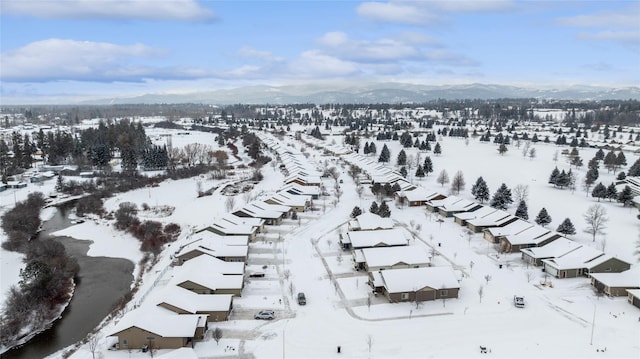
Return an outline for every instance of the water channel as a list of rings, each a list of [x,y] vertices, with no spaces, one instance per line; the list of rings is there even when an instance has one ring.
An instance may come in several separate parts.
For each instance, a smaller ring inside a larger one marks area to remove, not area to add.
[[[2,354],[2,359],[28,359],[43,358],[81,340],[106,317],[116,301],[128,292],[133,279],[134,264],[128,260],[119,258],[97,257],[87,257],[90,241],[80,240],[64,237],[51,237],[61,242],[65,246],[67,253],[77,259],[80,269],[76,279],[76,287],[73,297],[61,318],[55,322],[51,328],[37,335],[24,345]],[[65,213],[66,208],[59,208],[51,219],[45,222],[40,236],[47,236],[70,225]]]

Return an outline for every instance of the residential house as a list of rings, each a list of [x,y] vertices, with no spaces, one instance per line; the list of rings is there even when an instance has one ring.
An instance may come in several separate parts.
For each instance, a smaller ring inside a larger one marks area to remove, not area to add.
[[[421,187],[417,187],[414,189],[408,190],[404,190],[396,192],[395,196],[399,201],[408,203],[408,206],[412,207],[417,206],[422,206],[426,205],[429,201],[436,200],[440,200],[446,198],[446,196],[438,192],[428,191]]]
[[[630,269],[619,273],[612,273],[608,272],[600,273],[591,273],[591,285],[598,290],[609,296],[626,296],[628,295],[627,291],[631,289],[640,289],[640,266],[636,266],[634,269]]]
[[[516,220],[504,226],[500,227],[493,227],[487,228],[483,230],[483,238],[491,243],[499,243],[501,239],[508,235],[516,234],[524,231],[534,226],[534,225],[527,221],[523,220],[517,217]]]
[[[471,211],[465,212],[460,212],[453,215],[455,223],[465,227],[467,226],[467,221],[471,219],[480,218],[488,215],[499,210],[492,207],[486,206],[481,206],[476,208]]]
[[[243,288],[244,280],[244,276],[240,275],[225,275],[218,273],[205,271],[201,269],[195,270],[178,270],[170,281],[170,285],[174,285],[191,291],[197,294],[231,294],[235,296],[241,296],[241,292]],[[176,267],[177,270],[182,267]]]
[[[208,322],[226,321],[232,309],[232,301],[233,295],[229,294],[197,294],[189,290],[173,286],[169,286],[158,292],[153,301],[156,305],[181,315],[188,314],[204,314],[208,315]]]
[[[545,272],[558,278],[574,278],[582,276],[586,276],[591,273],[608,272],[617,273],[630,269],[630,264],[598,250],[587,246],[582,246],[574,250],[559,257],[542,260]]]
[[[189,315],[179,315],[166,312],[154,307],[142,307],[125,314],[117,323],[109,336],[114,336],[118,338],[118,349],[123,350],[138,350],[144,347],[152,349],[175,349],[183,347],[194,347],[194,341],[202,340],[207,329],[207,315],[203,314]]]
[[[248,245],[228,245],[215,239],[211,239],[201,238],[190,243],[178,249],[178,250],[174,255],[176,264],[180,265],[191,259],[204,255],[214,257],[226,262],[239,262],[243,264],[246,262],[248,254]]]
[[[631,290],[627,290],[629,303],[638,308],[640,308],[640,289],[629,289]]]
[[[386,247],[364,248],[353,251],[355,270],[364,270],[368,272],[373,272],[381,270],[386,270],[404,268],[415,268],[426,267],[430,265],[430,257],[422,247],[410,246],[396,246],[392,247]]]
[[[445,203],[438,208],[438,212],[441,216],[446,217],[450,217],[457,213],[471,212],[483,206],[475,202],[470,200],[464,199],[459,200],[453,203]]]
[[[357,216],[352,220],[348,224],[348,229],[351,231],[368,230],[373,230],[390,229],[394,227],[393,220],[390,218],[383,218],[376,214],[370,212],[366,212]]]
[[[576,242],[563,237],[561,237],[547,244],[536,247],[529,247],[520,249],[523,261],[534,266],[541,266],[543,265],[542,261],[546,259],[550,259],[562,256],[581,247],[582,245]]]
[[[356,249],[377,247],[403,246],[408,245],[410,237],[406,235],[404,231],[398,228],[391,229],[368,231],[354,231],[346,232],[340,235],[340,243],[343,249],[347,250],[350,249]]]
[[[497,211],[483,217],[471,219],[467,220],[467,228],[474,233],[478,233],[482,231],[487,228],[494,227],[500,227],[505,226],[519,219],[518,218],[502,210]]]
[[[378,271],[381,280],[382,294],[386,296],[389,302],[417,302],[441,299],[457,298],[460,287],[458,279],[451,267],[424,267],[420,268],[412,268],[388,270]]]

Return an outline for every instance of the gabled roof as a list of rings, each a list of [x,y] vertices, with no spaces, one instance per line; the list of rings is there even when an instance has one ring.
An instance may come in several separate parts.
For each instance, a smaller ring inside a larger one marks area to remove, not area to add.
[[[463,220],[467,220],[475,218],[480,218],[495,212],[499,210],[492,207],[487,206],[483,206],[475,210],[468,212],[463,212],[455,214],[454,215],[455,218],[458,218]]]
[[[260,218],[246,217],[240,217],[235,215],[231,213],[225,213],[220,216],[216,218],[221,221],[230,223],[231,225],[244,226],[252,226],[259,227],[264,225],[264,220]],[[214,222],[218,222],[215,220],[214,218]]]
[[[225,275],[218,273],[214,273],[200,269],[196,270],[184,270],[183,267],[175,267],[174,275],[169,284],[170,285],[177,286],[189,281],[212,290],[225,289],[241,289],[243,285],[244,275]]]
[[[384,218],[376,214],[369,212],[365,212],[354,218],[350,223],[351,229],[367,230],[390,229],[394,226],[392,218]]]
[[[152,306],[143,306],[125,314],[118,322],[111,332],[109,336],[113,336],[129,328],[134,327],[150,332],[165,338],[182,338],[193,337],[197,328],[205,325],[208,316],[203,314],[191,315],[180,315],[168,313],[163,309]]]
[[[533,226],[515,234],[510,234],[506,235],[507,241],[513,245],[530,244],[537,244],[546,241],[555,237],[559,238],[563,236],[560,233],[553,231],[538,225],[533,225]]]
[[[517,219],[517,220],[502,227],[493,227],[485,229],[485,231],[488,231],[491,235],[495,236],[499,236],[514,235],[525,231],[535,226],[531,223],[521,219]]]
[[[400,264],[413,265],[429,264],[430,257],[421,247],[411,246],[396,246],[394,247],[387,247],[365,248],[361,249],[364,260],[369,267],[378,267],[391,266]]]
[[[575,250],[567,253],[555,258],[545,259],[544,258],[543,263],[559,270],[567,269],[586,268],[590,268],[602,262],[601,260],[595,261],[597,259],[605,255],[605,253],[596,249],[586,246],[581,246]],[[610,256],[605,256],[606,259],[613,258]]]
[[[423,267],[417,268],[395,269],[380,271],[380,275],[388,292],[393,293],[412,292],[426,288],[441,289],[460,288],[458,279],[451,267]]]
[[[507,221],[514,217],[510,214],[504,211],[500,210],[496,210],[496,211],[482,217],[469,219],[468,218],[467,223],[476,226],[483,226],[498,225]]]
[[[582,245],[578,243],[563,237],[556,240],[552,242],[540,247],[536,247],[521,249],[521,253],[522,252],[533,258],[540,259],[547,258],[551,258],[558,257],[582,247]]]
[[[346,232],[343,236],[343,243],[347,242],[351,244],[353,248],[361,248],[383,246],[388,246],[407,245],[409,237],[405,233],[405,232],[398,228],[393,229],[366,231],[354,231]]]
[[[160,305],[164,303],[181,309],[192,314],[202,311],[210,312],[213,311],[227,311],[231,309],[233,294],[197,294],[189,290],[175,286],[167,286],[162,290],[155,294],[153,301],[156,305]]]
[[[618,273],[591,273],[591,277],[595,278],[598,281],[610,287],[621,287],[636,288],[640,288],[640,266],[635,266],[637,267]]]
[[[212,256],[206,255],[201,255],[185,262],[181,267],[183,270],[192,271],[204,270],[208,272],[219,273],[225,275],[244,275],[245,264],[242,262],[227,262]]]

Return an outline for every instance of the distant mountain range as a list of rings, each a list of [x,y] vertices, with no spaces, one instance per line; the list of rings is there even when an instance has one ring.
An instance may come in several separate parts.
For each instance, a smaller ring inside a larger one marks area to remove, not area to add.
[[[279,104],[312,103],[320,104],[331,103],[421,103],[439,99],[453,100],[458,99],[534,98],[541,99],[574,100],[615,100],[640,99],[640,87],[613,88],[592,86],[572,86],[554,89],[539,89],[500,85],[481,84],[432,86],[396,83],[372,83],[359,85],[328,88],[316,86],[250,86],[231,89],[178,93],[149,94],[133,97],[109,98],[84,102],[87,104],[141,104],[164,103],[198,103],[222,105],[237,104]]]

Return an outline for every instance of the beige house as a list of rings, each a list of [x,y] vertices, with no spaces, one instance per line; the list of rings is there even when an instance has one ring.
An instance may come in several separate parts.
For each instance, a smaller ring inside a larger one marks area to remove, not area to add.
[[[127,313],[118,322],[109,336],[114,336],[118,338],[118,348],[122,350],[138,350],[144,347],[151,349],[175,349],[183,347],[194,347],[194,341],[202,340],[207,327],[207,315],[203,314],[193,315],[180,315],[163,312],[158,308],[147,308],[143,307]]]
[[[163,290],[155,296],[153,300],[158,306],[166,309],[172,312],[183,315],[196,314],[203,314],[208,315],[208,321],[213,322],[222,321],[226,321],[232,309],[232,301],[233,295],[229,294],[197,294],[191,291],[175,286],[170,286]]]
[[[385,295],[390,302],[416,302],[440,299],[457,298],[460,288],[459,281],[451,267],[424,267],[422,268],[415,268],[384,270],[377,272],[377,276],[373,277],[373,284],[374,288],[379,287],[383,295]],[[374,283],[377,279],[381,283]]]

